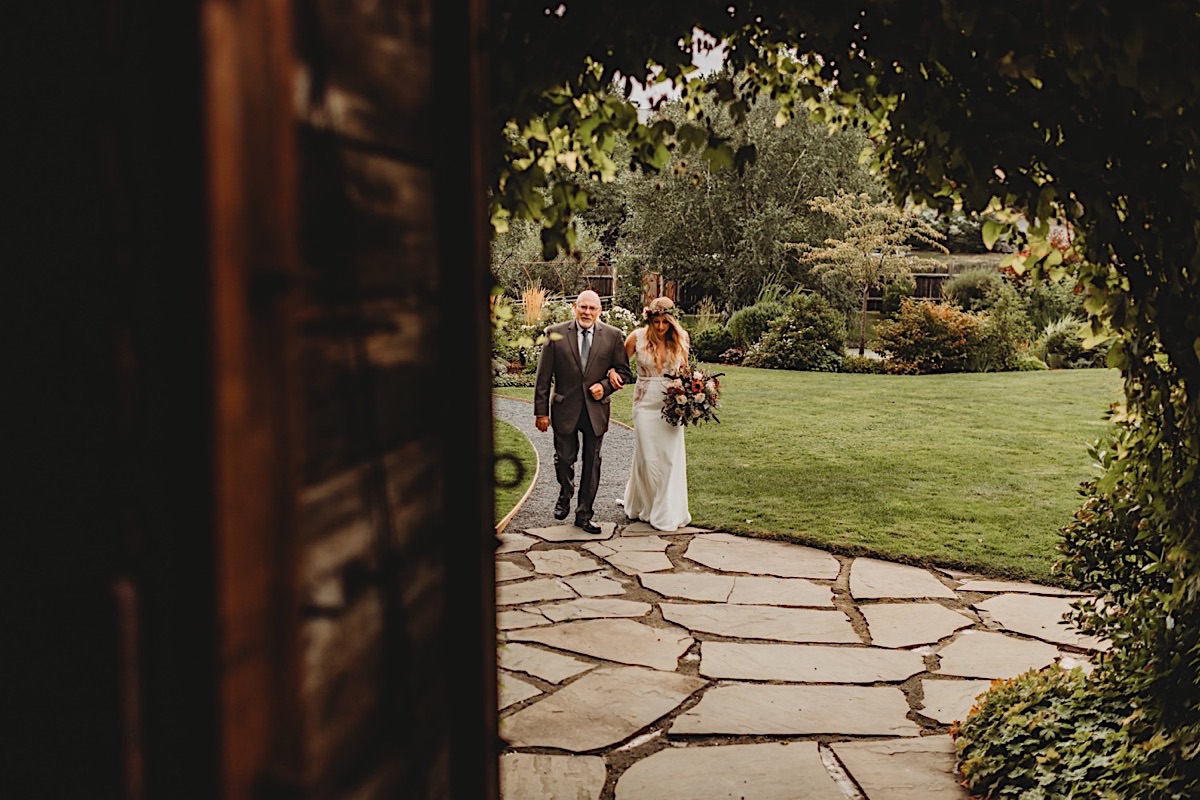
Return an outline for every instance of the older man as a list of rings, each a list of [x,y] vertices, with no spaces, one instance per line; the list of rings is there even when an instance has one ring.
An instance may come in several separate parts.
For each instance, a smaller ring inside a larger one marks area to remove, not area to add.
[[[535,424],[542,433],[553,427],[556,475],[560,488],[553,515],[560,520],[567,518],[574,489],[574,466],[582,444],[582,466],[574,524],[589,534],[598,534],[602,529],[593,523],[594,503],[600,477],[602,440],[609,426],[610,413],[609,396],[632,378],[621,330],[599,321],[601,306],[599,296],[592,290],[579,293],[574,305],[574,320],[545,328],[546,340],[538,363],[534,401]],[[616,371],[620,382],[615,384],[607,377],[610,367]]]

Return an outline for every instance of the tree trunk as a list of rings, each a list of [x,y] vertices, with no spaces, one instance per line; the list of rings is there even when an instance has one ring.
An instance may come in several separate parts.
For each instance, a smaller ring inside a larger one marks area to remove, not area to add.
[[[866,324],[866,317],[868,302],[869,287],[864,287],[862,294],[862,302],[860,310],[860,331],[858,353],[859,356],[865,356]]]

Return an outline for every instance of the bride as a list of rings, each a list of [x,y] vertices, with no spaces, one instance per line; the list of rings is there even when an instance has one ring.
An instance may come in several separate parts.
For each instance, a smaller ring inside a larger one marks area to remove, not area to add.
[[[674,301],[667,297],[657,297],[643,310],[647,324],[633,331],[625,341],[626,352],[632,360],[636,356],[636,380],[632,405],[635,440],[631,471],[625,490],[623,503],[626,516],[632,520],[645,521],[659,531],[670,532],[689,524],[687,476],[684,428],[667,422],[662,415],[665,387],[664,373],[677,373],[687,368],[689,337],[676,318]]]

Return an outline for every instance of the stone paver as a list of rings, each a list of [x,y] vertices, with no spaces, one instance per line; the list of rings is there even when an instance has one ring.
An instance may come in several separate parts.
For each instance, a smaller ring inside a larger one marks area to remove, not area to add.
[[[936,642],[952,634],[958,630],[975,624],[975,620],[968,615],[948,609],[936,603],[883,603],[860,607],[861,612],[867,621],[872,645],[890,648],[900,648]]]
[[[554,622],[560,622],[576,619],[625,617],[641,617],[650,613],[653,607],[648,603],[615,598],[583,598],[579,599],[540,607],[541,613]]]
[[[603,564],[590,557],[568,548],[556,548],[547,550],[531,551],[527,554],[537,573],[554,575],[561,577],[582,573],[595,572],[602,568]]]
[[[920,713],[945,725],[965,719],[977,696],[989,688],[991,681],[985,680],[955,680],[927,679],[922,682],[924,699]]]
[[[638,576],[643,586],[669,598],[708,602],[723,602],[748,605],[767,605],[801,607],[833,607],[833,587],[801,578],[756,577],[694,572],[673,572]]]
[[[854,630],[848,617],[841,611],[711,603],[699,604],[660,603],[660,608],[665,619],[693,631],[715,634],[728,638],[761,639],[789,642],[860,643],[862,639]]]
[[[586,597],[596,597],[620,595],[625,593],[625,587],[621,582],[600,574],[588,574],[590,575],[573,576],[564,578],[564,582],[580,595]]]
[[[992,679],[1013,677],[1025,671],[1043,667],[1052,663],[1059,654],[1057,648],[1046,643],[1026,640],[998,632],[969,630],[961,632],[955,640],[941,648],[938,654],[940,661],[939,674],[963,677]]]
[[[615,534],[616,528],[615,524],[610,522],[600,522],[601,534],[589,534],[572,524],[558,524],[545,527],[529,528],[525,529],[526,533],[545,541],[556,542],[594,542],[611,538]]]
[[[500,772],[501,793],[504,798],[569,798],[573,800],[599,800],[606,778],[606,766],[603,758],[595,756],[573,756],[538,754],[508,753],[501,757],[499,766]]]
[[[700,673],[707,677],[724,679],[836,683],[866,683],[903,681],[925,670],[922,656],[911,652],[869,647],[842,647],[795,644],[746,644],[719,642],[702,642]]]
[[[673,565],[664,552],[626,551],[624,552],[616,552],[606,557],[607,561],[621,571],[628,575],[637,575],[662,571],[672,569]]]
[[[522,672],[552,683],[558,683],[594,668],[595,664],[578,660],[572,657],[547,651],[543,649],[514,642],[511,642],[498,648],[498,664],[500,668],[516,672]]]
[[[683,526],[670,533],[658,530],[654,528],[648,523],[637,521],[627,524],[622,530],[622,535],[627,536],[675,536],[708,532],[707,529],[691,526]]]
[[[498,675],[499,708],[501,710],[543,693],[537,687],[515,676],[501,671]]]
[[[705,573],[681,572],[665,573],[639,575],[641,585],[666,597],[705,602],[729,602],[736,579],[736,576]]]
[[[953,743],[948,736],[928,736],[914,739],[888,740],[876,742],[841,742],[830,745],[833,751],[870,800],[966,800],[968,795],[953,776],[955,760]]]
[[[580,753],[619,743],[676,708],[705,683],[700,679],[671,672],[634,667],[598,669],[586,674],[553,694],[501,719],[500,734],[513,747],[548,747]]]
[[[575,598],[575,594],[572,590],[557,579],[547,578],[502,584],[497,589],[497,605],[501,606],[522,605],[528,603]]]
[[[1050,642],[1091,650],[1107,649],[1105,643],[1093,637],[1083,635],[1075,628],[1063,622],[1063,615],[1069,611],[1073,599],[1066,597],[1046,597],[1022,594],[1003,594],[975,604],[974,608],[986,613],[997,623],[1008,630],[1034,637]]]
[[[1020,592],[1039,595],[1082,597],[1083,593],[1075,592],[1057,587],[1043,585],[1025,582],[972,578],[962,582],[956,589],[960,592],[1000,593]]]
[[[520,609],[510,609],[497,612],[497,626],[499,630],[504,631],[550,624],[550,620],[541,614]]]
[[[827,607],[833,605],[833,586],[819,584],[803,578],[785,578],[738,576],[735,580],[733,591],[727,602],[738,604],[790,606],[801,607]]]
[[[498,583],[534,577],[535,573],[519,565],[506,561],[498,561],[496,564],[496,581]]]
[[[794,577],[833,580],[839,574],[840,566],[836,559],[824,551],[788,543],[752,539],[727,534],[716,533],[693,537],[684,554],[690,560],[717,570],[763,576]]]
[[[615,800],[733,800],[740,798],[759,800],[846,800],[846,796],[825,770],[815,742],[740,744],[724,746],[699,746],[663,749],[638,762],[624,772],[616,784]]]
[[[661,670],[676,670],[679,657],[692,645],[693,640],[686,630],[674,627],[657,628],[627,619],[597,619],[561,623],[543,628],[531,628],[508,633],[509,641],[537,642],[552,647],[624,664],[647,666]]]
[[[524,552],[539,541],[532,537],[517,533],[508,532],[497,535],[499,543],[495,552],[498,555],[514,552]]]
[[[499,534],[496,559],[500,734],[508,742],[501,754],[501,800],[734,800],[963,800],[949,727],[964,717],[991,681],[1055,663],[1092,669],[1088,659],[1105,645],[1084,639],[1057,620],[1077,593],[946,568],[926,569],[868,558],[839,556],[787,542],[755,539],[694,526],[666,534],[639,523],[601,521],[602,535],[588,535],[571,525],[546,524],[527,512]],[[538,501],[548,510],[558,486],[548,471],[537,480]],[[632,436],[631,430],[614,423],[609,436]],[[533,422],[524,403],[519,418]]]
[[[828,734],[887,736],[918,736],[922,729],[906,717],[909,707],[902,690],[893,687],[730,684],[708,689],[698,704],[678,716],[669,731],[674,734],[792,735]]]
[[[851,595],[856,599],[942,598],[957,599],[956,593],[936,578],[929,570],[870,558],[856,558],[852,564],[849,584]]]

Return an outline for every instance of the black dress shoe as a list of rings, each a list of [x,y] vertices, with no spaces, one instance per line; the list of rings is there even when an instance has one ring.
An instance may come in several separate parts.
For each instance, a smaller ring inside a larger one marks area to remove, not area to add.
[[[567,503],[560,502],[555,505],[553,513],[555,519],[560,520],[565,519],[569,512],[569,502]]]
[[[598,526],[593,524],[589,521],[582,521],[577,519],[574,526],[578,527],[586,533],[591,534],[600,534],[603,530]]]

